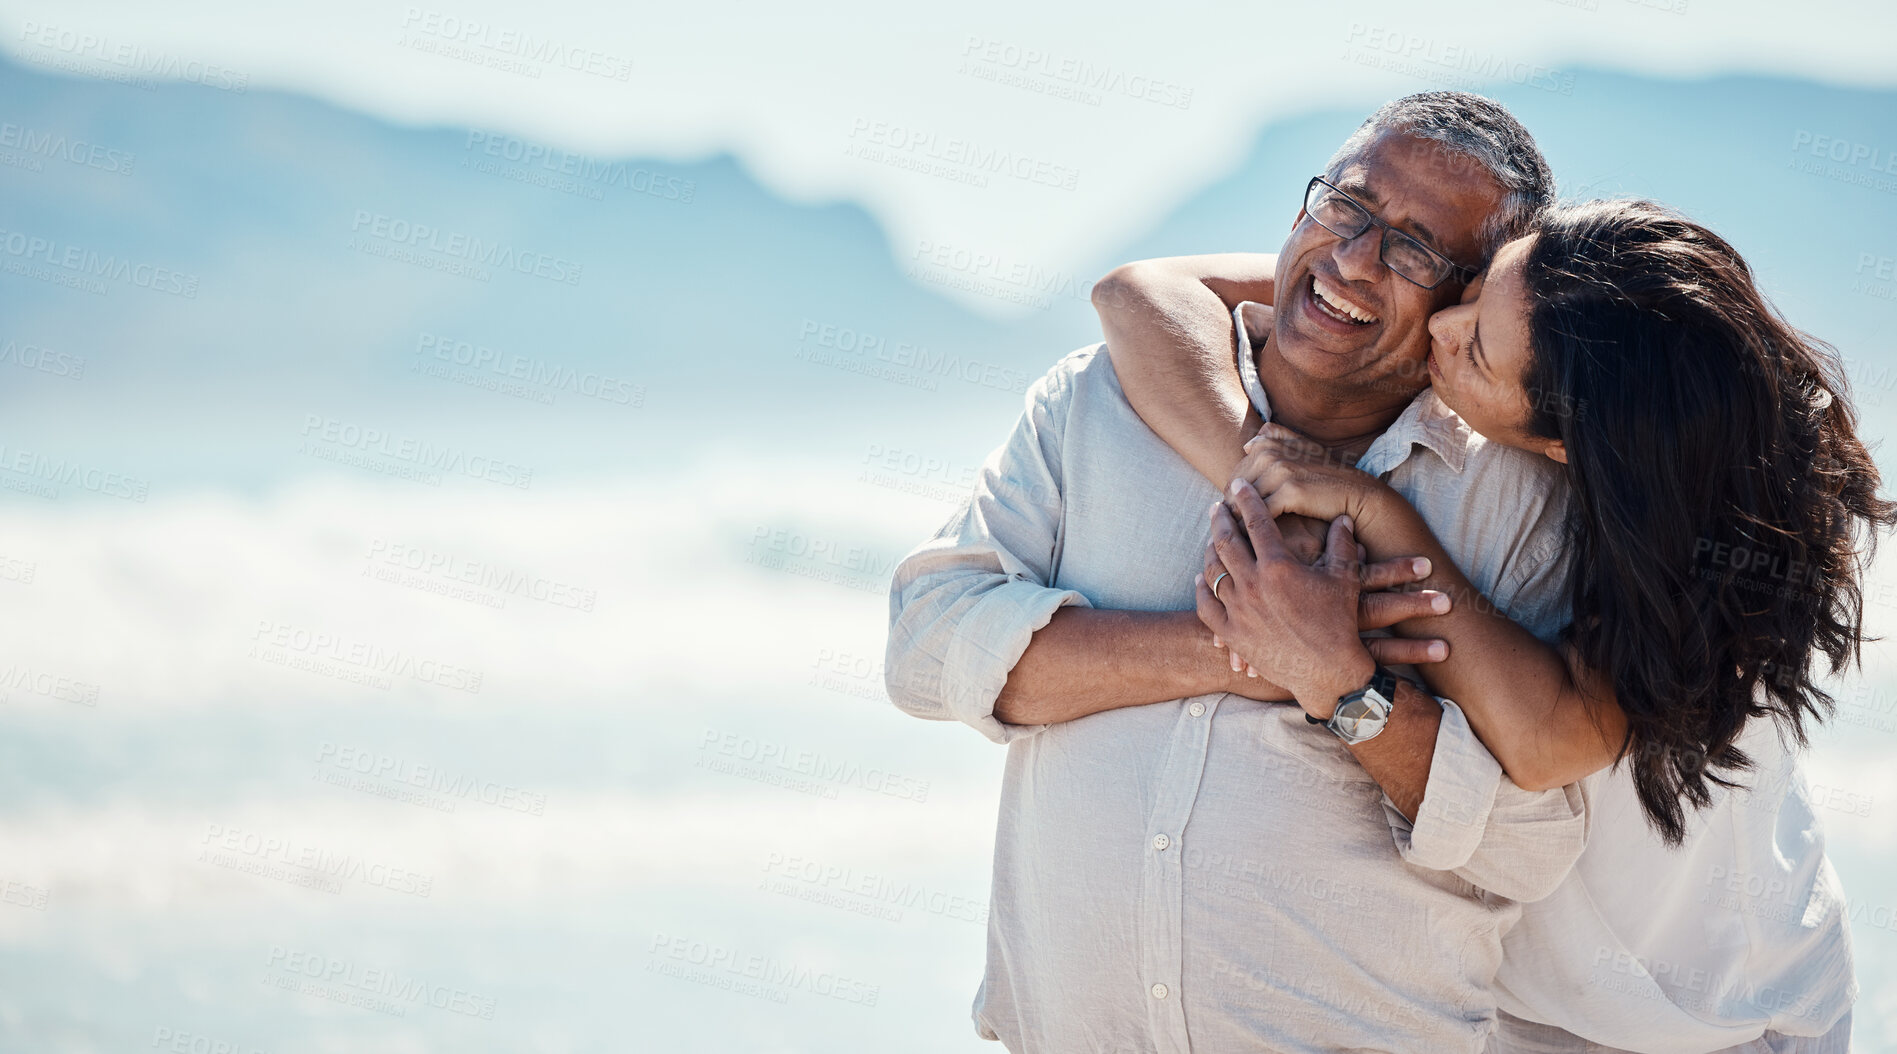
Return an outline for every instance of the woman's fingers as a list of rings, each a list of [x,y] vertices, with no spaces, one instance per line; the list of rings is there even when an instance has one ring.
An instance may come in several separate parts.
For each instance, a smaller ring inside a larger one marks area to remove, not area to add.
[[[1297,515],[1293,515],[1276,520],[1287,549],[1300,564],[1311,566],[1322,556],[1328,525],[1323,521]]]
[[[1286,462],[1261,452],[1256,452],[1241,460],[1235,471],[1235,478],[1247,479],[1260,494],[1268,494],[1290,480],[1293,474],[1290,467]]]
[[[1310,515],[1308,503],[1304,501],[1304,492],[1296,481],[1287,480],[1283,483],[1267,492],[1262,491],[1266,513],[1273,518],[1289,513],[1301,515]]]
[[[1334,566],[1347,566],[1350,562],[1350,557],[1355,554],[1357,543],[1354,531],[1354,524],[1348,515],[1340,515],[1331,521],[1327,541],[1324,560]]]
[[[1364,590],[1387,590],[1426,580],[1433,569],[1427,557],[1402,557],[1363,565],[1361,572],[1361,585]]]
[[[1362,593],[1359,597],[1359,628],[1363,630],[1383,629],[1414,618],[1423,618],[1446,614],[1451,608],[1450,596],[1438,591],[1428,590],[1416,592],[1396,592]]]
[[[1439,639],[1418,639],[1385,637],[1363,638],[1367,649],[1378,663],[1383,665],[1416,664],[1439,662],[1448,658],[1449,650],[1447,642]]]

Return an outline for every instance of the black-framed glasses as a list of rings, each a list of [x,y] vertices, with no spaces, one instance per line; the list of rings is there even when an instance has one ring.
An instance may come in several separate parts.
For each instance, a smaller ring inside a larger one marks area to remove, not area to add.
[[[1458,264],[1373,215],[1368,208],[1320,176],[1314,176],[1307,186],[1304,204],[1305,213],[1322,227],[1348,242],[1375,225],[1383,230],[1379,258],[1393,273],[1425,289],[1432,289],[1453,276],[1466,284],[1480,272]]]

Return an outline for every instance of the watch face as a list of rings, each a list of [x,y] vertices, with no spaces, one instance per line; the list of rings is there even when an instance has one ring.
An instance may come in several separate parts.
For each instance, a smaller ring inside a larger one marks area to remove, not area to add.
[[[1391,705],[1373,689],[1340,702],[1333,715],[1332,728],[1341,737],[1350,742],[1355,742],[1374,736],[1381,731],[1387,721]]]
[[[1372,705],[1366,698],[1358,697],[1339,704],[1334,714],[1333,723],[1335,730],[1347,739],[1354,740],[1374,731],[1382,725],[1383,713]]]

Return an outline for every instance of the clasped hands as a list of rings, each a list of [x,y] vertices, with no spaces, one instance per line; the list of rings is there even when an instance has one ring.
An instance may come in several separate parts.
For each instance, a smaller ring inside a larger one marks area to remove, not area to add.
[[[1403,498],[1382,481],[1340,461],[1328,451],[1282,426],[1267,424],[1247,446],[1226,500],[1210,506],[1211,534],[1203,572],[1195,579],[1198,615],[1230,657],[1234,672],[1244,669],[1289,691],[1310,716],[1328,720],[1339,698],[1371,681],[1375,666],[1443,661],[1449,653],[1445,640],[1362,635],[1408,620],[1448,613],[1450,596],[1436,590],[1404,591],[1430,575],[1430,562],[1421,556],[1370,561],[1356,536]]]

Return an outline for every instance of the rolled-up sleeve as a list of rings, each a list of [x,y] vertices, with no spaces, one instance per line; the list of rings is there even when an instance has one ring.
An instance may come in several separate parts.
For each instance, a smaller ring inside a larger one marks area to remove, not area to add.
[[[1071,362],[1066,360],[1028,389],[1025,410],[1008,441],[985,460],[969,499],[937,534],[907,555],[894,572],[885,667],[887,692],[899,708],[920,718],[966,722],[996,743],[1005,743],[1046,727],[1009,725],[994,718],[994,702],[1034,634],[1064,605],[1090,606],[1082,593],[1052,587],[1062,529],[1061,439],[1071,400]]]
[[[1517,787],[1475,735],[1457,704],[1440,699],[1444,711],[1423,800],[1413,822],[1406,819],[1386,797],[1385,805],[1399,852],[1408,863],[1434,870],[1451,872],[1483,890],[1518,901],[1531,902],[1549,896],[1568,874],[1586,844],[1588,829],[1587,795],[1582,783],[1547,791],[1529,792]]]

